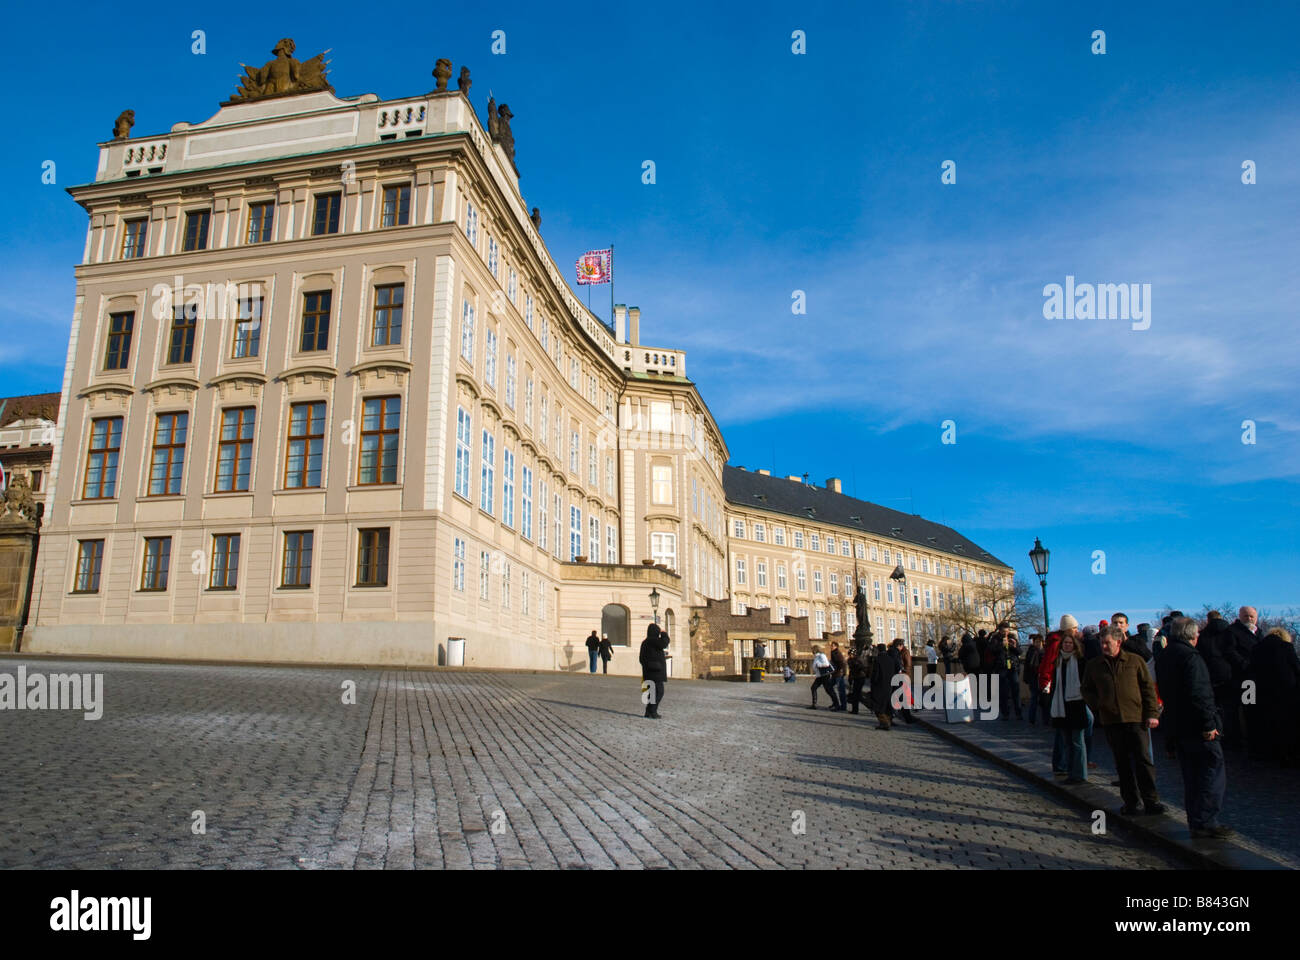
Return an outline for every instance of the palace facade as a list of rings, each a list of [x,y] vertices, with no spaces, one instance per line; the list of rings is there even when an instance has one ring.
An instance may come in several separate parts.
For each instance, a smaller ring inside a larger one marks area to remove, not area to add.
[[[1008,569],[950,531],[930,549],[920,522],[854,539],[847,519],[829,510],[821,518],[837,545],[833,557],[820,555],[821,529],[789,521],[779,544],[768,516],[782,512],[734,480],[725,440],[686,368],[685,352],[644,343],[639,310],[616,307],[613,331],[582,306],[566,284],[520,192],[508,107],[490,102],[486,130],[470,104],[468,71],[453,91],[440,60],[436,92],[397,100],[336,97],[319,70],[297,90],[283,40],[276,56],[208,120],[134,138],[128,111],[101,150],[95,182],[69,190],[89,214],[52,455],[32,610],[23,650],[147,657],[430,665],[454,660],[462,638],[466,665],[568,670],[585,667],[584,636],[600,628],[621,647],[612,669],[637,674],[635,647],[656,615],[671,635],[674,675],[693,672],[686,619],[711,600],[817,618],[818,631],[835,629],[840,607],[817,589],[795,588],[796,551],[818,554],[807,574],[828,591],[850,566],[840,540],[876,575],[878,551],[906,545],[927,564],[961,542],[972,551],[966,566],[1009,576]],[[805,498],[841,495],[774,478]]]

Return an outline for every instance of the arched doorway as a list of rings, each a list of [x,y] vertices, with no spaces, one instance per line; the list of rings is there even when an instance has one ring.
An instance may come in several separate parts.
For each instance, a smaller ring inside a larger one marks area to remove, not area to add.
[[[629,624],[630,614],[628,608],[619,604],[609,603],[602,608],[601,631],[602,636],[608,636],[612,645],[617,646],[629,646]]]

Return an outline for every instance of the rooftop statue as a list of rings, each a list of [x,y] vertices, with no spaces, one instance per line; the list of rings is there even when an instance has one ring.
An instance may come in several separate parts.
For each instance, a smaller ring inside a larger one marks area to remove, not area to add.
[[[470,78],[470,71],[468,67],[462,66],[458,79],[458,88],[460,92],[468,96],[472,82]]]
[[[113,133],[114,139],[124,139],[129,138],[131,129],[135,121],[135,116],[134,111],[128,109],[119,114],[114,124]]]
[[[450,60],[446,58],[441,58],[436,61],[435,66],[432,72],[436,82],[436,87],[434,92],[439,93],[446,91],[448,82],[452,74],[452,64]]]
[[[290,37],[279,40],[272,52],[275,58],[261,67],[253,67],[243,64],[245,75],[240,81],[240,87],[226,104],[232,104],[274,97],[321,91],[334,92],[326,77],[327,66],[324,57],[328,50],[304,62],[300,62],[291,55],[295,52],[295,43]]]

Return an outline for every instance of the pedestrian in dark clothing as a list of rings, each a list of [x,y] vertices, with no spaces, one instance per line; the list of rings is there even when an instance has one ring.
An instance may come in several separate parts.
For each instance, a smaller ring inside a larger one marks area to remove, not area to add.
[[[831,709],[840,712],[845,711],[847,707],[846,678],[847,664],[846,659],[837,642],[832,641],[831,646],[830,659],[832,667],[831,681],[834,686],[838,701]],[[836,695],[831,698],[836,701]]]
[[[892,678],[897,671],[896,662],[890,655],[884,644],[878,644],[875,648],[875,654],[870,680],[869,703],[878,720],[878,729],[890,730],[894,713],[891,699],[892,691]]]
[[[1226,790],[1226,778],[1223,753],[1219,741],[1219,717],[1207,666],[1196,650],[1199,632],[1195,620],[1181,619],[1170,624],[1167,644],[1156,656],[1156,668],[1164,710],[1162,717],[1167,752],[1178,757],[1183,777],[1188,824],[1193,837],[1225,838],[1234,832],[1218,822]]]
[[[1039,711],[1043,712],[1043,722],[1046,726],[1050,719],[1047,714],[1048,703],[1047,698],[1041,696],[1040,686],[1038,682],[1038,672],[1043,658],[1043,637],[1037,633],[1030,636],[1030,645],[1024,656],[1022,670],[1029,693],[1028,717],[1029,723],[1037,725]]]
[[[899,712],[906,723],[911,724],[916,722],[911,710],[913,703],[912,678],[912,655],[905,642],[902,638],[895,638],[889,651],[895,665],[896,672],[902,676],[901,687],[901,706]]]
[[[941,640],[939,647],[940,654],[943,664],[943,669],[945,677],[952,672],[952,665],[954,658],[954,646],[949,637],[945,635]]]
[[[593,630],[585,642],[589,655],[589,669],[591,674],[596,674],[597,663],[600,647],[600,640],[595,630]]]
[[[654,685],[644,714],[648,718],[660,719],[658,708],[664,697],[667,674],[666,657],[665,652],[669,645],[669,636],[653,623],[647,626],[647,635],[640,648],[639,660],[642,667],[642,680]]]
[[[608,674],[608,666],[613,654],[613,646],[607,635],[603,635],[600,642],[599,649],[599,654],[602,661],[603,673]]]
[[[1218,727],[1222,735],[1222,743],[1227,745],[1232,738],[1227,735],[1229,730],[1237,730],[1236,718],[1230,719],[1230,715],[1235,714],[1240,695],[1234,688],[1234,678],[1243,674],[1249,662],[1237,652],[1231,630],[1221,616],[1215,612],[1207,620],[1204,629],[1200,631],[1197,650],[1204,660],[1208,669],[1220,719]]]
[[[1160,814],[1165,809],[1158,799],[1148,732],[1160,723],[1154,684],[1143,660],[1135,654],[1122,649],[1126,633],[1121,627],[1109,626],[1101,634],[1103,655],[1087,664],[1082,687],[1084,696],[1101,724],[1115,759],[1124,805],[1120,813],[1131,815],[1137,814],[1140,795],[1146,815]]]
[[[1252,749],[1262,757],[1278,761],[1284,766],[1300,766],[1300,665],[1290,635],[1285,629],[1278,627],[1253,646],[1251,657],[1251,674],[1256,684],[1256,702],[1248,707],[1249,729]]]
[[[865,652],[858,652],[849,658],[848,663],[849,690],[848,701],[852,706],[852,713],[858,715],[863,689],[868,677],[864,660]]]
[[[1023,719],[1020,691],[1020,657],[1019,646],[1013,638],[1004,634],[1000,642],[998,662],[1000,695],[1000,712],[1004,720],[1010,720],[1009,704],[1013,709],[1017,719]]]
[[[1083,628],[1082,642],[1084,661],[1089,662],[1102,655],[1102,650],[1100,638],[1097,628],[1090,625]]]
[[[976,670],[971,672],[984,673],[988,672],[988,668],[992,660],[992,656],[989,650],[991,639],[985,630],[980,629],[975,638],[975,644],[979,657],[979,665]]]
[[[958,658],[963,671],[968,674],[974,674],[978,673],[981,663],[980,653],[975,639],[968,633],[963,636],[958,654]]]
[[[1238,612],[1238,618],[1230,625],[1231,647],[1240,659],[1234,661],[1235,672],[1232,680],[1233,688],[1233,710],[1224,719],[1227,726],[1224,731],[1229,743],[1234,737],[1250,739],[1250,731],[1244,720],[1245,709],[1241,703],[1241,693],[1245,679],[1249,679],[1250,666],[1254,649],[1261,639],[1258,627],[1258,615],[1255,608],[1243,605]],[[1267,751],[1249,743],[1253,756],[1260,756]]]

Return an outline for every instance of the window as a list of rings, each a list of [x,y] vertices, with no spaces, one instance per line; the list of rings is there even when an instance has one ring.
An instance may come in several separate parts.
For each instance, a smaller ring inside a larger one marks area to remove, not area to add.
[[[291,406],[286,464],[285,487],[290,489],[299,488],[317,488],[321,486],[321,477],[326,405],[323,401],[295,403]]]
[[[548,546],[548,488],[545,481],[539,480],[538,515],[538,545],[544,552]]]
[[[546,586],[545,582],[539,578],[538,585],[538,612],[537,616],[539,621],[544,620],[546,615]]]
[[[661,563],[671,570],[676,570],[676,533],[651,533],[651,550],[654,563]]]
[[[826,551],[833,554],[836,550],[836,539],[832,536],[828,536],[826,540]]]
[[[823,586],[822,571],[816,568],[813,572],[813,576],[814,592],[819,594],[823,592]]]
[[[42,492],[43,480],[44,471],[37,469],[31,469],[29,476],[30,487],[33,492]]]
[[[496,332],[488,326],[485,330],[485,354],[484,383],[495,391],[497,378],[497,346],[498,340]]]
[[[756,562],[756,583],[757,587],[764,588],[768,587],[767,570],[767,563],[761,559]]]
[[[578,476],[579,472],[580,440],[580,433],[576,430],[571,430],[570,435],[569,460],[569,469],[571,474]]]
[[[929,573],[929,559],[926,557],[922,557],[921,562],[921,569],[923,573]]]
[[[303,293],[303,317],[300,349],[304,352],[322,351],[328,348],[332,292],[328,290]]]
[[[397,345],[401,343],[404,284],[375,286],[375,296],[372,335],[372,346],[386,346]]]
[[[839,610],[831,610],[831,628],[832,632],[838,632],[841,628],[841,618]]]
[[[657,465],[652,467],[652,502],[656,504],[669,504],[673,503],[672,492],[672,467],[668,465]],[[743,536],[743,522],[738,521],[741,529],[740,535]]]
[[[163,591],[167,589],[171,541],[171,537],[151,537],[145,539],[145,546],[141,586],[141,591]]]
[[[534,383],[531,377],[526,379],[525,388],[524,411],[524,418],[526,426],[531,430],[533,426],[534,394]]]
[[[554,556],[559,560],[562,550],[562,501],[560,493],[556,492],[553,497],[553,525],[554,539],[553,548]]]
[[[852,575],[847,571],[844,576],[844,595],[851,598],[854,594]]]
[[[513,354],[508,354],[506,358],[506,371],[505,400],[507,407],[513,410],[516,406],[516,382],[517,378],[515,358]]]
[[[754,540],[758,542],[766,542],[766,529],[764,524],[760,523],[755,523],[754,528]]]
[[[456,494],[468,500],[470,495],[471,447],[472,424],[471,415],[462,407],[457,408],[457,437],[454,488]]]
[[[839,576],[837,572],[832,572],[829,574],[830,582],[830,595],[836,595],[839,593]]]
[[[185,222],[182,244],[182,251],[197,251],[207,249],[210,211],[206,210],[187,212]]]
[[[737,557],[735,561],[736,581],[737,585],[746,585],[746,560],[742,557]]]
[[[520,527],[522,535],[529,540],[533,539],[532,526],[532,506],[533,472],[531,468],[524,465],[521,469],[521,522]]]
[[[153,442],[148,495],[152,496],[180,494],[188,421],[188,412],[159,414],[156,419]]]
[[[609,495],[615,495],[615,478],[614,459],[612,455],[606,455],[605,460],[605,481],[606,493]]]
[[[465,571],[466,563],[465,542],[462,538],[456,537],[453,542],[453,589],[460,592],[465,590]]]
[[[388,586],[388,567],[390,536],[390,528],[359,529],[358,544],[357,576],[356,587],[378,586]]]
[[[917,568],[916,556],[914,554],[909,556],[909,566],[911,570],[915,571]]]
[[[381,220],[381,227],[388,227],[405,225],[409,224],[410,192],[410,186],[404,185],[392,185],[384,187]]]
[[[521,574],[520,612],[525,616],[529,614],[530,582],[529,570],[524,569]]]
[[[488,266],[489,270],[495,278],[499,276],[499,247],[494,237],[488,236]]]
[[[255,357],[259,356],[260,334],[263,300],[259,297],[240,300],[235,325],[235,333],[232,354],[234,359]]]
[[[793,535],[793,544],[796,549],[803,549],[804,545],[804,536],[802,531],[796,530]]]
[[[784,546],[785,544],[785,529],[778,527],[773,529],[773,537],[775,545]]]
[[[919,587],[913,585],[912,590],[912,598],[913,596],[912,605],[914,607],[919,607],[920,605]]]
[[[363,410],[358,485],[397,484],[397,470],[400,436],[401,396],[388,396],[364,399]]]
[[[461,350],[461,356],[473,365],[474,359],[474,308],[467,299],[463,300]]]
[[[820,534],[814,532],[811,536],[811,550],[817,552],[821,551],[821,545]]]
[[[807,584],[805,567],[800,566],[795,567],[797,587],[798,591],[803,592],[807,592]]]
[[[876,545],[872,545],[870,549],[870,559],[873,561],[878,561],[878,549]]]
[[[673,411],[670,403],[662,401],[652,401],[650,405],[650,428],[652,432],[673,432]]]
[[[256,413],[253,407],[223,409],[219,438],[216,479],[214,487],[215,492],[247,491],[249,487]]]
[[[544,353],[549,352],[549,325],[546,317],[542,315],[541,322],[541,336],[540,341]]]
[[[99,591],[103,555],[104,539],[82,540],[78,542],[78,554],[74,592],[79,593],[95,593]]]
[[[789,607],[785,605],[780,605],[778,608],[778,618],[777,622],[784,623],[789,615]]]
[[[856,543],[854,547],[856,559],[865,559],[865,546],[861,543]]]
[[[195,302],[190,304],[179,304],[175,306],[167,360],[168,364],[187,364],[192,362],[199,303]]]
[[[534,329],[533,318],[533,308],[534,302],[531,294],[526,294],[525,299],[525,306],[524,317],[526,325],[530,331]]]
[[[894,588],[893,581],[885,581],[886,595],[887,602],[892,603],[894,602]]]
[[[925,606],[926,609],[932,609],[932,588],[928,586],[924,588]]]
[[[338,233],[341,203],[341,192],[328,193],[316,195],[312,228],[312,235],[315,236]]]
[[[238,584],[238,564],[240,549],[240,534],[223,534],[213,536],[212,562],[209,583],[209,589],[236,589]]]
[[[478,214],[471,201],[466,200],[466,218],[465,229],[467,237],[472,246],[477,247],[478,231]]]
[[[582,534],[581,511],[577,505],[570,505],[570,553],[569,558],[570,562],[575,561],[577,556],[582,555]]]
[[[274,202],[250,203],[247,226],[246,239],[247,244],[265,243],[272,240],[273,228]]]
[[[508,274],[507,293],[512,304],[517,304],[517,274],[514,268],[510,267]]]
[[[480,508],[490,514],[494,513],[494,479],[495,457],[495,436],[486,429],[482,430],[481,471]]]
[[[816,631],[819,636],[825,632],[825,610],[818,609],[815,614],[816,626]]]
[[[778,563],[776,568],[777,588],[783,590],[787,590],[787,575],[785,563]]]
[[[133,329],[134,312],[123,312],[110,315],[109,329],[105,353],[104,370],[127,369]]]
[[[295,531],[285,533],[281,586],[287,588],[308,588],[311,584],[311,572],[314,531]]]
[[[606,524],[606,554],[605,561],[612,564],[618,562],[617,555],[616,528],[611,524]]]
[[[514,478],[515,456],[511,450],[503,448],[503,503],[502,522],[508,527],[514,528],[514,497],[515,489]]]
[[[736,538],[744,539],[745,535],[745,524],[743,520],[735,519],[733,526],[733,533]]]
[[[600,545],[601,541],[600,532],[600,521],[598,517],[594,516],[589,516],[588,531],[588,538],[589,560],[594,563],[600,563]]]
[[[488,601],[490,592],[490,573],[491,555],[486,551],[480,551],[480,599]]]
[[[125,221],[121,254],[121,259],[133,259],[145,256],[148,218],[139,218]]]
[[[83,499],[110,499],[116,496],[116,484],[122,432],[123,417],[93,419],[83,490]]]
[[[840,547],[841,555],[846,557],[850,555],[850,542],[847,538],[840,541]]]
[[[540,401],[540,416],[539,427],[537,437],[539,443],[543,446],[547,444],[548,428],[548,398],[546,394],[543,394]]]
[[[503,610],[510,610],[511,590],[511,563],[507,560],[501,560],[501,604]]]

